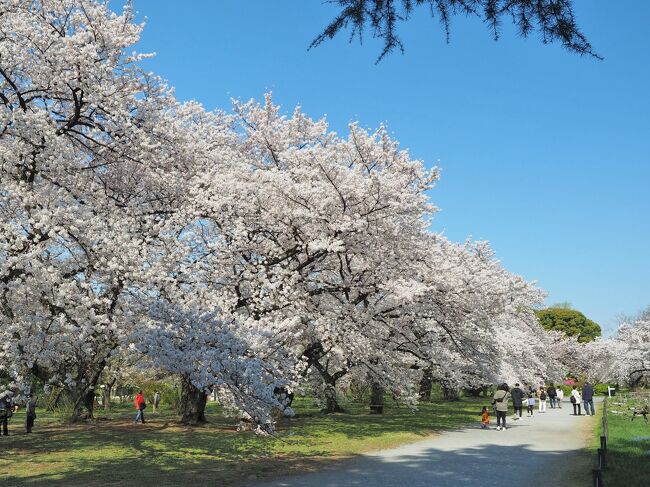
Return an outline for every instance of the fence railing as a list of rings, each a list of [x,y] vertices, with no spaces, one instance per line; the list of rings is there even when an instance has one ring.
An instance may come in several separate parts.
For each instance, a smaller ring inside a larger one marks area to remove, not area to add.
[[[592,470],[593,478],[593,487],[604,487],[603,474],[603,469],[605,469],[607,465],[607,443],[609,435],[608,422],[608,398],[605,398],[602,406],[602,434],[600,437],[600,447],[597,451],[597,455],[598,467]]]
[[[602,405],[602,434],[600,437],[600,447],[598,450],[598,467],[593,470],[593,483],[594,487],[604,487],[603,476],[603,471],[607,466],[607,447],[609,438],[608,413],[610,398],[606,397]],[[632,421],[637,413],[643,415],[643,411],[640,412],[636,407],[630,407],[630,402],[645,404],[646,409],[650,402],[650,392],[646,391],[639,391],[635,392],[631,391],[616,395],[616,397],[612,396],[611,401],[613,407],[624,406],[633,412]],[[617,413],[616,409],[612,409],[612,414]]]

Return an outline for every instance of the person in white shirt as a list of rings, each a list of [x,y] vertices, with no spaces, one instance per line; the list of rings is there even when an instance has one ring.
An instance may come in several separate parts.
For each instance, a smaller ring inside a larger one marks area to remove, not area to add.
[[[159,409],[160,402],[161,396],[159,391],[155,391],[153,398],[153,412],[157,412]]]
[[[547,395],[546,390],[542,387],[538,390],[539,402],[539,413],[546,413]]]
[[[573,405],[573,414],[576,415],[581,415],[581,408],[582,398],[580,393],[577,388],[578,387],[574,385],[571,394],[571,402]],[[577,414],[576,412],[577,409]]]

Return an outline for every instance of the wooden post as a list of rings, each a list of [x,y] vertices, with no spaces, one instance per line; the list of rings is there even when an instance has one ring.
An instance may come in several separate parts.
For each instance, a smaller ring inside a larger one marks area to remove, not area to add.
[[[598,448],[598,464],[600,469],[606,468],[607,464],[606,463],[606,452],[602,448]]]
[[[593,476],[593,486],[596,487],[604,487],[602,476],[602,470],[600,469],[594,469],[592,470]]]
[[[602,418],[603,430],[603,434],[607,441],[608,437],[608,398],[605,398],[604,402],[603,403],[603,414]]]

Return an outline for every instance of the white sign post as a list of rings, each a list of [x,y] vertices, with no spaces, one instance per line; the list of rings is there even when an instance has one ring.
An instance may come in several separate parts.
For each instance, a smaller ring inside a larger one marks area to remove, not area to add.
[[[608,386],[608,395],[611,399],[612,395],[612,392],[616,389],[610,386]]]

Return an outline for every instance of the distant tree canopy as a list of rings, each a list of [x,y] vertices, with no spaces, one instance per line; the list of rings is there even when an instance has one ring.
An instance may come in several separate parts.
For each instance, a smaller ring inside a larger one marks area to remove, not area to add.
[[[362,41],[364,32],[371,31],[373,36],[384,40],[384,47],[377,60],[378,63],[383,57],[397,49],[404,53],[404,46],[397,33],[398,23],[408,21],[417,7],[424,7],[428,9],[432,17],[439,20],[449,41],[451,17],[461,14],[480,18],[488,25],[495,40],[500,37],[502,18],[509,18],[517,28],[520,35],[527,37],[534,32],[539,32],[543,43],[559,42],[571,52],[600,58],[579,28],[574,18],[573,0],[331,0],[331,3],[340,5],[341,11],[330,23],[312,42],[310,47],[318,46],[327,39],[332,39],[342,30],[351,27],[350,41],[356,36]]]
[[[579,342],[583,343],[592,341],[601,335],[601,329],[599,325],[585,317],[581,312],[571,309],[555,307],[540,310],[535,312],[541,324],[545,329],[550,330],[560,331],[564,333],[568,336],[577,336]]]

